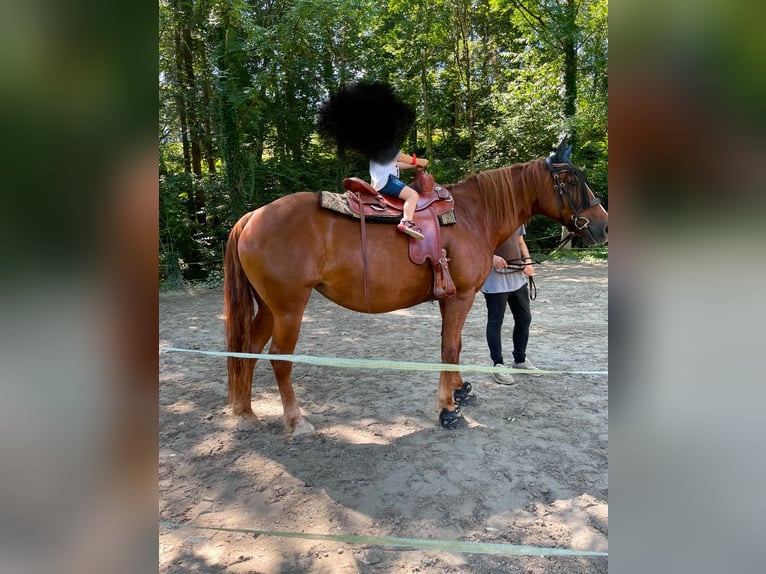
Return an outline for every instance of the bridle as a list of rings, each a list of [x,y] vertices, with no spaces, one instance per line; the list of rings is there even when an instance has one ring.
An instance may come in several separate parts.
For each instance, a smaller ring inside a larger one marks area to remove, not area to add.
[[[568,163],[558,163],[554,164],[552,160],[553,155],[546,158],[546,165],[551,173],[554,181],[554,190],[558,192],[559,206],[560,213],[563,217],[564,203],[565,199],[573,213],[570,219],[570,224],[578,231],[582,231],[586,229],[590,223],[589,219],[581,215],[582,212],[601,203],[601,199],[596,198],[594,194],[592,199],[587,195],[590,188],[582,171]],[[564,173],[570,171],[576,176],[580,184],[581,197],[579,203],[581,207],[578,209],[575,205],[568,191],[566,182],[561,180],[559,174]],[[574,234],[570,226],[566,225],[570,232]]]

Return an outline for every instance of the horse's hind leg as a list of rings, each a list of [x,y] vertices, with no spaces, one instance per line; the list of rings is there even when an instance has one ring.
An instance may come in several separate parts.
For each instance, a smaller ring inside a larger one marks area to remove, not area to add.
[[[241,424],[253,426],[257,423],[257,418],[252,409],[251,400],[253,372],[257,359],[229,358],[229,375],[228,398],[234,415],[239,416]],[[259,304],[257,314],[246,327],[249,331],[249,343],[248,352],[256,354],[260,353],[271,336],[273,328],[273,316],[271,312],[256,295]]]
[[[296,400],[291,380],[292,362],[274,360],[272,364],[283,405],[285,429],[294,438],[312,437],[315,429],[303,416]],[[275,313],[274,322],[274,330],[269,353],[276,354],[292,354],[296,346],[300,330],[303,313],[307,300],[302,305],[299,301],[295,301],[294,308],[290,312]]]

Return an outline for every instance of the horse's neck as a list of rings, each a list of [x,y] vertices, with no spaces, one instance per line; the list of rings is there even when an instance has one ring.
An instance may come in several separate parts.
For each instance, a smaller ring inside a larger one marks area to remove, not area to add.
[[[530,219],[534,212],[538,200],[535,191],[529,183],[529,177],[524,178],[524,172],[530,169],[531,162],[521,164],[515,164],[508,168],[513,188],[505,191],[510,196],[513,206],[510,214],[501,213],[495,214],[493,225],[497,235],[495,239],[497,245],[501,244],[516,231],[519,227]]]
[[[527,215],[519,215],[518,213],[512,218],[508,219],[500,224],[496,231],[493,243],[494,243],[496,248],[504,242],[523,224],[531,217]]]
[[[513,234],[517,229],[534,215],[541,212],[539,172],[541,168],[539,162],[544,160],[534,160],[523,164],[516,164],[490,173],[484,172],[481,179],[477,176],[448,187],[455,197],[456,206],[461,205],[472,214],[472,225],[486,227],[485,235],[489,243],[495,248]],[[484,194],[494,194],[488,199]]]

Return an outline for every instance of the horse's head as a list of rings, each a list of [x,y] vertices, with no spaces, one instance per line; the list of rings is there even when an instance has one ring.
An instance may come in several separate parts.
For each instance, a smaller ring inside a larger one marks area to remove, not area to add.
[[[564,137],[557,150],[544,160],[553,179],[554,189],[557,196],[559,217],[555,217],[560,223],[572,232],[581,237],[585,244],[594,244],[605,243],[608,239],[608,214],[592,191],[582,171],[572,164],[570,157],[572,147],[568,143],[568,138]]]

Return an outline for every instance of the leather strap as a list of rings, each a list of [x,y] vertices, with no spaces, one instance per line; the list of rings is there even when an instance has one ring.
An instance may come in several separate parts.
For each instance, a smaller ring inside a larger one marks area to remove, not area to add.
[[[370,295],[368,271],[368,267],[366,241],[366,224],[364,210],[360,210],[360,231],[361,237],[362,261],[364,296],[365,310],[370,313]],[[357,198],[361,205],[361,198],[357,192]]]
[[[450,274],[448,265],[450,260],[447,256],[446,249],[441,249],[442,256],[435,263],[432,259],[432,265],[434,276],[434,288],[433,286],[434,296],[438,299],[452,298],[456,292],[456,288]]]

